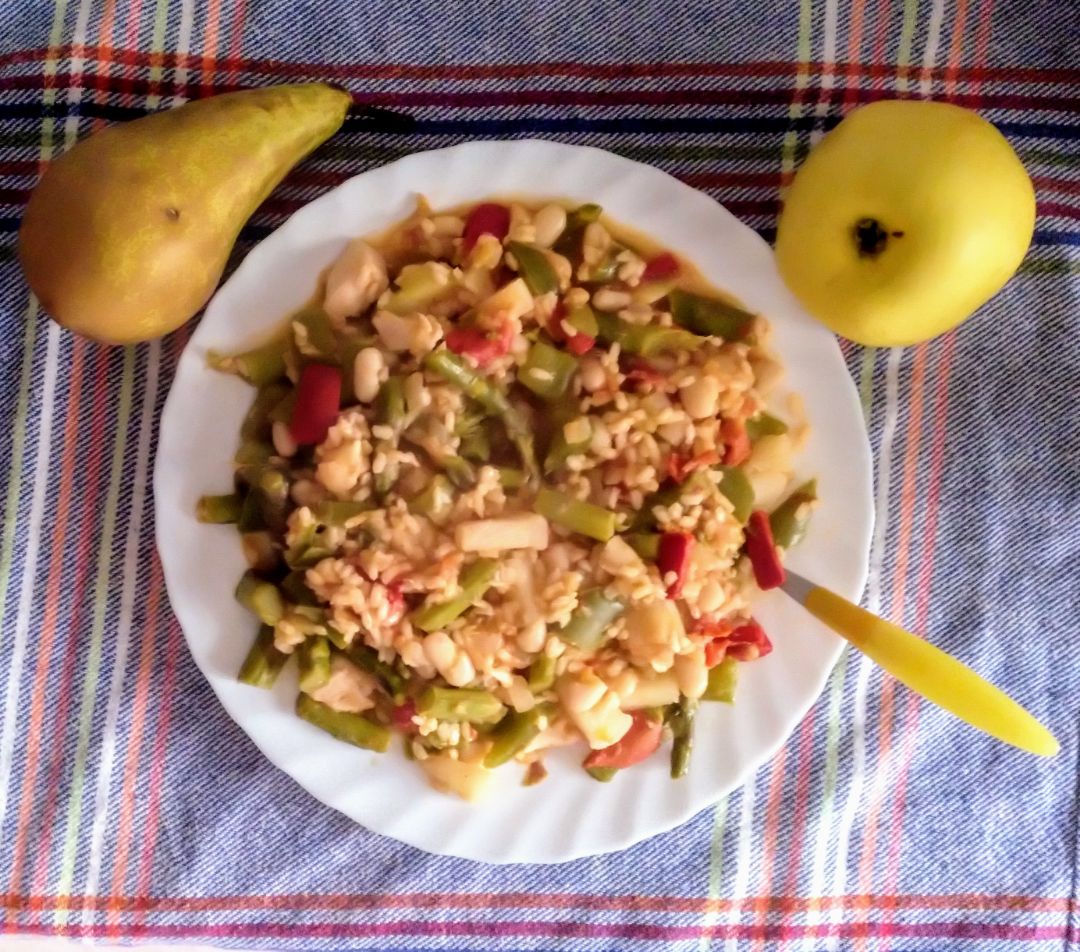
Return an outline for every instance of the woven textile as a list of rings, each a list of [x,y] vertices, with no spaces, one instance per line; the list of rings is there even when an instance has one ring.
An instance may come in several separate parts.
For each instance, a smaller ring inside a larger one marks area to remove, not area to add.
[[[1080,440],[1076,409],[1080,328],[1080,8],[1074,0],[814,0],[769,3],[572,0],[544,5],[488,0],[4,0],[0,14],[0,914],[0,931],[121,941],[168,940],[283,949],[594,950],[1055,950],[1080,948],[1077,896],[1078,585],[1073,565],[1080,537]],[[810,145],[855,104],[896,95],[939,98],[980,109],[1012,140],[1036,181],[1040,207],[1035,242],[1019,275],[973,322],[929,344],[897,351],[845,350],[873,444],[878,518],[866,605],[933,638],[1028,705],[1064,742],[1058,759],[1042,763],[990,741],[923,703],[854,654],[843,657],[822,697],[777,756],[744,787],[680,828],[624,852],[558,866],[497,868],[423,853],[368,832],[319,804],[266,761],[224,713],[190,660],[168,603],[153,540],[151,473],[159,413],[190,327],[143,347],[104,349],[60,331],[35,309],[13,258],[19,216],[43,163],[94,127],[225,89],[312,78],[334,79],[364,103],[408,112],[417,120],[409,130],[356,115],[279,189],[246,229],[239,253],[337,181],[410,152],[476,138],[539,136],[599,146],[658,166],[714,196],[768,238],[773,232],[781,187]]]

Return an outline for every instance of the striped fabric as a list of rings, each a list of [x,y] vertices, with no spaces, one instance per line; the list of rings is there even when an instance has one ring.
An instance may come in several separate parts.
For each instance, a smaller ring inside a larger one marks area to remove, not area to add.
[[[298,949],[581,950],[1078,950],[1077,892],[1078,548],[1080,441],[1076,409],[1080,320],[1080,10],[1074,0],[810,0],[794,4],[573,0],[540,5],[502,0],[4,0],[0,23],[0,932]],[[418,120],[408,132],[357,116],[271,198],[244,234],[244,249],[335,182],[411,151],[482,137],[544,136],[600,146],[659,166],[715,196],[766,237],[773,232],[780,190],[811,143],[856,103],[898,95],[939,98],[982,109],[1013,141],[1037,183],[1040,213],[1034,246],[1017,279],[971,323],[929,344],[892,352],[847,348],[875,452],[878,519],[865,604],[934,638],[1015,694],[1063,740],[1061,756],[1043,764],[988,741],[921,702],[858,656],[845,655],[819,702],[776,757],[748,785],[678,829],[625,852],[559,866],[498,868],[428,855],[365,831],[314,801],[266,762],[223,713],[191,662],[166,597],[154,548],[149,484],[159,412],[190,327],[140,348],[104,349],[57,330],[30,300],[13,256],[20,212],[42,165],[95,126],[226,89],[308,78],[333,78],[363,102],[408,111]]]

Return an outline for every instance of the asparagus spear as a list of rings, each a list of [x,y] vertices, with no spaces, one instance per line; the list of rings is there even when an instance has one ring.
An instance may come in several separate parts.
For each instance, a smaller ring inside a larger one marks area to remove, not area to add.
[[[316,701],[306,694],[299,693],[296,704],[296,713],[303,719],[329,733],[336,738],[359,747],[384,753],[388,748],[391,740],[391,733],[389,729],[361,715],[336,711],[326,705]]]
[[[208,495],[200,498],[196,508],[196,516],[199,522],[205,523],[224,524],[236,523],[239,519],[243,503],[241,497],[235,493],[223,495]]]
[[[617,513],[542,486],[537,496],[535,503],[536,511],[552,522],[579,533],[605,543],[614,535],[617,517]]]
[[[254,614],[266,625],[274,626],[281,619],[284,609],[281,593],[274,584],[259,579],[253,572],[247,571],[241,578],[236,589],[235,596],[242,605]]]
[[[251,648],[246,656],[238,674],[238,681],[255,687],[268,688],[272,687],[288,659],[288,655],[277,650],[274,645],[274,629],[267,625],[262,625]]]
[[[325,685],[330,679],[330,645],[328,639],[320,636],[310,636],[300,645],[297,651],[300,677],[299,682],[300,690],[309,693]]]
[[[511,711],[500,721],[493,734],[493,742],[484,759],[484,766],[490,769],[500,766],[521,753],[546,727],[554,709],[552,705],[539,705],[527,711],[521,712]]]
[[[682,696],[678,703],[674,705],[669,717],[669,725],[672,731],[673,739],[670,774],[673,779],[677,779],[685,775],[688,770],[693,741],[693,728],[698,702]]]
[[[413,614],[412,621],[414,626],[426,632],[442,629],[462,614],[476,601],[481,598],[490,586],[497,569],[497,562],[493,559],[479,559],[464,569],[459,580],[461,593],[445,601],[423,606]]]
[[[481,724],[494,724],[501,720],[506,710],[505,706],[490,692],[479,689],[449,688],[431,685],[423,692],[417,701],[417,711],[422,715],[440,720]]]
[[[585,650],[596,650],[605,642],[607,630],[613,621],[625,611],[626,607],[621,600],[609,598],[600,587],[587,591],[581,598],[579,605],[565,626],[557,632],[562,640]]]

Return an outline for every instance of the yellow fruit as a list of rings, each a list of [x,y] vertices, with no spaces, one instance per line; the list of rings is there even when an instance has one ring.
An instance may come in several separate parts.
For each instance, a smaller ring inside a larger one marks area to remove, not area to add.
[[[931,338],[959,324],[997,292],[1016,271],[1031,241],[1035,217],[1035,198],[1031,180],[1009,143],[991,124],[973,112],[948,104],[918,101],[884,101],[856,109],[822,139],[799,170],[785,199],[776,242],[777,263],[783,278],[808,311],[834,331],[859,343],[878,346],[903,345]]]
[[[184,323],[204,305],[216,287],[241,227],[294,164],[336,131],[344,120],[350,95],[319,83],[272,87],[217,96],[106,129],[83,140],[51,164],[30,198],[19,233],[19,255],[28,283],[46,311],[64,327],[105,343],[127,343],[159,337]]]

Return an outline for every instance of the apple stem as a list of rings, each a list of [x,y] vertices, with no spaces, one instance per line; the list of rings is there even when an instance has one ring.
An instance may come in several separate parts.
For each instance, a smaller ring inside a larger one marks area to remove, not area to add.
[[[858,220],[854,227],[854,236],[860,257],[878,257],[884,250],[889,238],[889,233],[876,218],[865,217]]]

